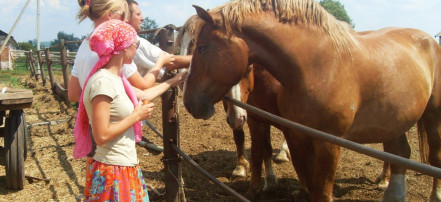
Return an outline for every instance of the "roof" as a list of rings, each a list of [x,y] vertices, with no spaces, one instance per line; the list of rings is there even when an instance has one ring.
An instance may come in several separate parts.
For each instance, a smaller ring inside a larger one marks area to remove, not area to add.
[[[434,36],[436,37],[441,37],[441,32],[439,32],[439,33]]]
[[[0,32],[0,44],[3,44],[3,40],[6,39],[6,38],[8,34],[4,32],[1,29]],[[9,43],[15,46],[16,47],[18,47],[18,44],[13,37],[12,35],[9,39]]]

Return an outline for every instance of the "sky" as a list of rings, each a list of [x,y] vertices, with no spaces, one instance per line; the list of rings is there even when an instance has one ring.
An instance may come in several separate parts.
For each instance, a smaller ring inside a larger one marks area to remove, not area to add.
[[[441,0],[340,0],[351,19],[355,24],[355,30],[359,31],[374,30],[386,27],[403,27],[416,28],[424,31],[433,36],[441,31]],[[93,28],[92,22],[89,19],[79,23],[76,17],[79,8],[77,0],[40,0],[40,41],[45,42],[55,39],[59,31],[79,37],[89,34]],[[173,24],[177,26],[183,25],[187,18],[195,14],[195,9],[191,6],[194,4],[207,9],[215,7],[229,1],[227,0],[137,0],[145,17],[155,20],[159,27],[169,24]],[[32,0],[12,33],[12,35],[16,41],[23,42],[37,38],[36,18],[37,14],[37,0]],[[27,0],[0,0],[0,30],[9,33]]]

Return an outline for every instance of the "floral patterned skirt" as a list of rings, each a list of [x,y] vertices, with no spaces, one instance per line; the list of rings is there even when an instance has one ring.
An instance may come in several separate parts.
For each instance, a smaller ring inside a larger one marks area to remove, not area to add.
[[[87,165],[90,169],[87,169],[85,191],[84,190],[85,201],[136,201],[149,201],[148,193],[141,170],[138,165],[135,167],[131,167],[111,165],[103,164],[91,158],[87,160]]]

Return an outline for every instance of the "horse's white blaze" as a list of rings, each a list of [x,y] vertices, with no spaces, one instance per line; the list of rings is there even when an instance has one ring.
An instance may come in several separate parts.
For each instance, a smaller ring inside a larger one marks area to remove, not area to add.
[[[188,47],[192,39],[192,38],[188,33],[184,33],[183,39],[181,44],[180,55],[187,55],[188,53]],[[183,94],[185,94],[186,85],[187,81],[187,79],[184,81],[183,88]],[[190,76],[191,65],[191,61],[188,69],[187,78]],[[177,71],[182,72],[180,71],[185,71],[184,69],[180,69]]]
[[[406,194],[406,185],[405,176],[402,174],[391,174],[389,185],[384,193],[384,195],[382,201],[385,202],[405,202]]]
[[[235,105],[233,107],[234,113],[234,117],[229,117],[231,118],[235,118],[233,119],[239,121],[243,122],[246,120],[242,119],[247,116],[246,110],[243,109]],[[239,83],[235,85],[234,85],[231,90],[232,98],[237,100],[242,101],[241,98],[241,94],[240,83]]]

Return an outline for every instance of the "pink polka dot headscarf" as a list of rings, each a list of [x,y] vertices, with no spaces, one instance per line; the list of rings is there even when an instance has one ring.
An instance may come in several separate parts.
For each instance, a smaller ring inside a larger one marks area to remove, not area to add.
[[[89,128],[89,121],[83,101],[83,97],[84,89],[90,77],[97,71],[109,62],[113,55],[118,54],[120,50],[124,50],[134,43],[136,39],[137,33],[132,26],[120,20],[109,20],[99,25],[92,33],[90,37],[90,46],[91,50],[97,53],[100,58],[93,68],[87,78],[80,97],[76,123],[74,129],[75,144],[74,151],[74,155],[75,159],[84,157],[91,151],[92,145]],[[138,102],[131,85],[125,77],[121,74],[122,79],[126,92],[135,106]],[[139,122],[133,126],[135,135],[136,142],[140,141],[142,136],[141,123]]]

